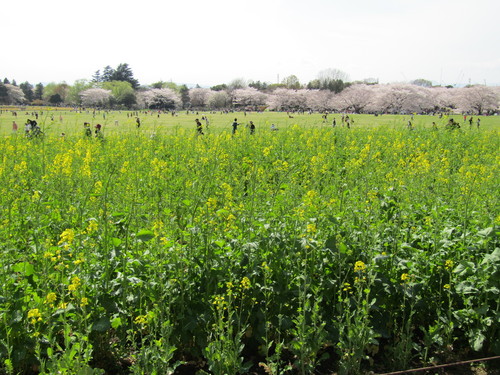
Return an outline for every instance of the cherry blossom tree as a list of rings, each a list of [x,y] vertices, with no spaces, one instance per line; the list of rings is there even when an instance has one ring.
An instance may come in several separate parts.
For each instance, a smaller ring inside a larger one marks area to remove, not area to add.
[[[371,104],[375,97],[376,86],[363,84],[357,84],[349,87],[342,91],[340,94],[336,95],[334,101],[335,105],[335,109],[340,112],[347,112],[362,113],[366,111],[367,107]]]
[[[233,103],[236,107],[245,108],[253,108],[265,105],[267,100],[267,95],[254,88],[248,87],[250,88],[238,89],[234,90],[232,94],[233,98]]]
[[[332,99],[334,98],[334,94],[330,91],[326,90],[308,90],[306,97],[306,101],[308,109],[320,112],[331,111],[334,107]]]
[[[457,105],[456,90],[444,87],[435,87],[429,90],[429,95],[428,99],[433,103],[432,112],[444,112],[456,109]]]
[[[268,107],[273,110],[284,111],[308,110],[307,100],[308,94],[310,90],[303,89],[301,90],[291,90],[283,88],[278,88],[269,96],[268,101]]]
[[[105,107],[109,105],[112,94],[111,90],[108,90],[100,88],[92,88],[85,90],[80,93],[81,101],[83,106],[94,107]]]
[[[212,91],[210,89],[204,88],[194,88],[189,90],[189,95],[191,107],[198,108],[203,108],[207,106],[208,102],[208,100]]]
[[[227,92],[225,91],[212,91],[208,99],[208,106],[213,109],[221,109],[230,107],[231,103],[231,99]]]
[[[21,88],[11,84],[4,84],[6,91],[7,94],[5,100],[6,104],[22,104],[26,101],[24,93]]]
[[[484,86],[478,85],[474,86],[457,89],[457,103],[461,111],[480,115],[481,114],[491,112],[498,110],[499,100],[498,94],[492,88]]]
[[[143,107],[152,109],[156,109],[171,110],[180,107],[182,103],[180,96],[177,92],[171,89],[167,88],[163,88],[161,89],[152,89],[142,92],[138,93],[138,103]]]
[[[429,96],[429,89],[413,85],[405,84],[390,84],[386,85],[378,85],[376,89],[375,106],[380,112],[389,113],[422,113],[431,110],[432,104],[428,98]]]

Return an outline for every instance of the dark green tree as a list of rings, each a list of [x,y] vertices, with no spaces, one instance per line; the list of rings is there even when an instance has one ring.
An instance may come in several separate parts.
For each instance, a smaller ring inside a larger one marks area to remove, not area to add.
[[[14,78],[12,81],[12,85],[15,86],[17,86],[16,80]]]
[[[163,81],[159,81],[154,83],[153,82],[150,86],[153,88],[158,89],[164,88],[165,84],[165,82]]]
[[[179,91],[180,97],[181,95],[182,108],[188,108],[190,103],[189,91],[188,87],[184,84],[185,85],[180,86]]]
[[[320,83],[319,79],[315,79],[311,81],[307,84],[307,89],[320,89],[321,84]]]
[[[410,82],[411,84],[424,87],[432,87],[432,81],[420,78],[421,79],[416,79]]]
[[[256,89],[260,91],[264,91],[268,89],[269,85],[268,83],[259,81],[253,82],[253,81],[249,83],[249,87],[255,88]]]
[[[98,82],[102,82],[102,78],[101,75],[100,70],[97,70],[92,77],[92,78],[91,82],[98,83]]]
[[[5,103],[8,101],[8,91],[6,86],[1,82],[0,83],[0,103],[4,104]]]
[[[227,89],[229,87],[225,84],[221,84],[213,86],[211,88],[212,91],[222,91]]]
[[[35,87],[34,95],[34,99],[37,100],[42,100],[43,98],[44,90],[44,86],[42,83],[38,83]]]
[[[105,67],[101,76],[101,82],[108,82],[113,81],[113,77],[115,72],[113,68],[112,69],[109,65]]]
[[[19,86],[23,92],[27,101],[31,103],[34,99],[35,94],[34,94],[33,90],[33,86],[27,81],[25,82],[20,84],[20,86]]]
[[[62,103],[63,101],[63,100],[59,94],[53,94],[55,95],[51,95],[49,99],[49,103],[56,105]]]
[[[115,81],[122,81],[129,82],[135,90],[139,87],[139,82],[138,80],[134,78],[132,70],[127,63],[123,63],[118,65],[112,76],[112,80]]]
[[[10,80],[9,82],[8,78],[4,78],[3,83],[6,84],[10,84]]]

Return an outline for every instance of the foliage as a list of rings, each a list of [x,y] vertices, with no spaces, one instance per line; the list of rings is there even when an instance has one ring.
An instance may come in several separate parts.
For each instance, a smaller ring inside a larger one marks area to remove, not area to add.
[[[7,373],[136,373],[173,373],[184,359],[197,360],[214,374],[244,374],[252,363],[274,374],[311,374],[327,362],[333,372],[354,374],[390,368],[442,362],[455,355],[484,356],[499,353],[500,218],[497,193],[500,180],[498,118],[484,117],[484,127],[445,131],[446,117],[415,116],[415,129],[410,131],[403,126],[408,116],[357,116],[353,128],[325,125],[319,114],[296,114],[293,119],[282,113],[248,113],[245,119],[258,125],[254,135],[242,130],[231,136],[229,121],[244,114],[210,114],[210,128],[203,137],[196,134],[194,113],[174,116],[153,111],[142,113],[142,127],[137,129],[131,112],[96,111],[96,116],[106,115],[102,137],[85,137],[80,123],[94,121],[94,111],[55,111],[45,108],[39,111],[45,138],[31,139],[2,129],[0,173],[0,237],[0,371]],[[0,115],[3,124],[27,119],[4,110]],[[48,119],[58,113],[66,122],[59,125]],[[280,132],[269,130],[268,123],[278,123]]]
[[[133,106],[136,102],[136,95],[134,90],[132,86],[129,82],[123,81],[106,81],[101,84],[102,88],[106,90],[110,90],[112,94],[114,102],[111,104],[116,104],[120,106],[124,106],[125,108],[129,108]]]

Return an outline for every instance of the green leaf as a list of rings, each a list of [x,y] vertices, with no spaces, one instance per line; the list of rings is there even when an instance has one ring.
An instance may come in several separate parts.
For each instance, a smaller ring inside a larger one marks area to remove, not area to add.
[[[121,239],[114,237],[112,238],[111,239],[113,246],[117,247],[121,245],[122,241]]]
[[[346,254],[347,252],[347,246],[343,243],[341,243],[338,245],[338,249],[340,253]]]
[[[14,265],[12,268],[13,271],[16,272],[23,274],[26,276],[30,276],[33,275],[34,271],[34,268],[32,264],[28,262],[22,262]]]
[[[483,344],[485,340],[485,336],[481,333],[477,333],[475,336],[472,346],[475,351],[479,351],[483,348]]]
[[[105,317],[102,317],[98,320],[93,323],[92,327],[92,331],[103,332],[107,331],[110,327],[111,329],[111,323],[108,317],[107,316],[103,316]]]
[[[146,242],[150,240],[155,237],[154,233],[152,231],[148,230],[141,230],[136,234],[136,238],[144,242]]]
[[[111,327],[115,329],[121,326],[122,325],[122,321],[120,317],[118,317],[114,318],[111,322]]]
[[[223,240],[217,240],[213,242],[218,246],[218,247],[223,248],[226,242]]]

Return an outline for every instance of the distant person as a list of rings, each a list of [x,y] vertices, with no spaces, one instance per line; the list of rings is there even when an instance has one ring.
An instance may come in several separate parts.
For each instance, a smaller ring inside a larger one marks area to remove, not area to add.
[[[336,127],[336,119],[334,118],[332,123],[332,127]]]
[[[477,125],[478,130],[480,126],[480,118],[478,118],[476,123]]]
[[[236,133],[238,125],[241,125],[237,122],[237,118],[235,118],[232,124],[232,134],[234,135]]]
[[[136,117],[136,127],[139,128],[140,128],[141,124],[140,118],[138,117]]]
[[[473,118],[472,115],[469,119],[469,124],[471,128],[473,123]]]
[[[197,130],[198,134],[200,135],[204,135],[202,127],[202,124],[199,119],[196,119],[195,122],[196,122]]]
[[[278,131],[278,129],[275,124],[272,124],[271,127],[271,131]]]
[[[84,122],[84,130],[85,134],[87,137],[91,137],[92,133],[90,126],[90,123],[86,122]]]
[[[101,124],[97,124],[96,126],[95,124],[95,136],[98,137],[102,137],[102,133],[101,132],[102,126]]]
[[[250,134],[254,134],[255,133],[255,129],[256,129],[255,125],[252,120],[251,122],[250,120]]]
[[[18,126],[16,122],[14,121],[13,120],[12,129],[12,130],[14,133],[17,132],[18,128]]]

